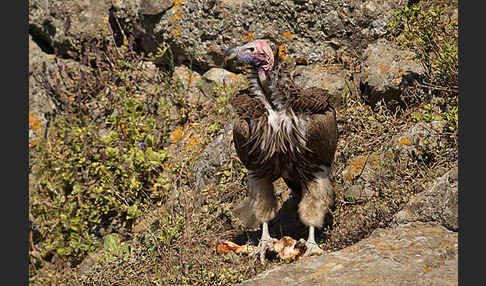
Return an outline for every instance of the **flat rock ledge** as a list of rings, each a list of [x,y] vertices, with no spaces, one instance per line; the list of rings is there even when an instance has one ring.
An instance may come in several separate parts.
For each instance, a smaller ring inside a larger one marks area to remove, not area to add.
[[[401,224],[391,228],[377,229],[367,238],[347,248],[321,256],[304,258],[299,263],[281,265],[260,274],[253,279],[242,282],[240,285],[263,285],[267,286],[276,285],[345,285],[349,286],[356,285],[458,285],[458,233],[449,230],[435,222],[414,222],[405,224]]]

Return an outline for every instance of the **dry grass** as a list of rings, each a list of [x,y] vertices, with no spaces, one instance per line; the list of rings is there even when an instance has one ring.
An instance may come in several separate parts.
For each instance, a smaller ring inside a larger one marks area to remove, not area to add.
[[[130,246],[130,256],[109,262],[101,260],[82,271],[74,269],[66,275],[81,285],[231,285],[250,278],[263,271],[284,262],[274,258],[263,266],[253,258],[216,254],[215,245],[219,239],[231,239],[240,243],[253,240],[259,236],[259,232],[244,231],[231,213],[233,206],[244,197],[246,190],[246,174],[240,162],[235,157],[219,170],[218,184],[208,185],[202,193],[198,193],[193,167],[198,155],[184,155],[176,159],[180,164],[170,182],[172,191],[177,189],[178,197],[173,201],[156,208],[135,226],[134,233],[126,243]],[[366,201],[356,203],[345,199],[344,192],[349,183],[341,174],[344,169],[356,161],[359,170],[362,159],[357,159],[358,155],[367,156],[377,151],[386,151],[383,144],[413,125],[410,115],[400,116],[393,115],[386,109],[373,110],[356,98],[349,101],[349,106],[339,112],[340,139],[333,173],[338,198],[331,225],[317,234],[322,247],[327,250],[339,250],[369,235],[374,228],[387,226],[396,211],[424,186],[454,164],[453,159],[439,163],[432,161],[425,163],[419,161],[411,162],[401,170],[396,170],[374,182],[376,189],[380,190],[380,194]],[[271,232],[277,236],[288,235],[298,238],[305,235],[305,228],[298,224],[293,231],[285,224],[293,221],[280,217],[278,222],[271,224]],[[280,195],[283,202],[290,197],[280,181]],[[438,159],[445,150],[436,150]],[[287,206],[289,211],[295,211],[295,206]],[[282,227],[286,227],[282,234],[278,232]]]
[[[168,80],[168,85],[161,85],[158,94],[165,94],[166,100],[159,112],[176,116],[164,116],[165,137],[160,149],[165,148],[168,154],[158,176],[162,180],[146,180],[157,185],[151,191],[154,197],[136,218],[128,224],[121,243],[115,245],[116,251],[103,246],[92,252],[78,265],[72,265],[54,255],[37,258],[30,256],[30,283],[37,285],[233,285],[284,262],[270,256],[266,265],[261,265],[257,260],[248,257],[217,254],[214,247],[220,239],[229,239],[238,243],[253,242],[260,236],[259,231],[244,230],[232,213],[232,208],[246,196],[246,171],[234,154],[214,173],[215,183],[200,187],[195,168],[207,144],[221,133],[232,115],[228,102],[235,93],[235,88],[218,88],[205,104],[188,101],[188,93],[193,91]],[[395,213],[415,194],[421,191],[436,178],[455,165],[457,161],[457,141],[447,122],[436,137],[436,143],[416,145],[418,153],[401,162],[402,150],[391,143],[396,137],[403,148],[416,144],[412,138],[398,137],[419,122],[431,123],[428,116],[416,117],[417,113],[424,114],[424,106],[430,105],[433,112],[440,112],[437,101],[442,95],[423,97],[424,89],[407,90],[406,98],[410,98],[407,109],[390,111],[382,102],[371,108],[357,95],[347,91],[343,96],[346,100],[338,112],[339,142],[332,172],[337,195],[337,204],[328,225],[317,233],[317,240],[323,249],[331,251],[341,249],[369,235],[375,228],[387,226]],[[271,234],[277,237],[289,235],[297,239],[306,236],[306,228],[299,222],[295,212],[296,202],[282,182],[277,181],[278,193],[283,206],[276,219],[270,225]],[[353,185],[360,186],[364,184],[373,192],[366,200],[350,200],[347,192]],[[30,124],[35,127],[35,119],[31,117]],[[116,233],[119,229],[113,228],[111,232]],[[34,152],[32,156],[42,156]]]

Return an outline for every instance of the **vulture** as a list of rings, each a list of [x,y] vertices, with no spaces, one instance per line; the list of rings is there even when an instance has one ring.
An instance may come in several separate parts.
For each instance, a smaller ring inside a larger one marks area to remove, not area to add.
[[[294,83],[290,71],[292,65],[286,56],[282,55],[275,42],[263,39],[253,41],[240,46],[231,47],[224,52],[224,61],[244,65],[250,69],[248,89],[241,91],[233,99],[231,103],[237,116],[233,126],[233,140],[237,155],[248,171],[248,195],[234,212],[247,227],[262,227],[262,234],[255,255],[260,254],[260,259],[263,263],[266,250],[272,246],[274,239],[269,235],[268,224],[276,215],[279,206],[274,190],[273,182],[280,178],[284,180],[291,191],[301,198],[298,204],[298,214],[300,219],[308,228],[308,238],[305,242],[306,248],[304,256],[319,255],[324,253],[315,240],[315,228],[321,228],[334,203],[335,196],[333,186],[329,177],[337,143],[337,134],[336,111],[330,103],[330,95],[326,90],[315,87],[302,89]]]

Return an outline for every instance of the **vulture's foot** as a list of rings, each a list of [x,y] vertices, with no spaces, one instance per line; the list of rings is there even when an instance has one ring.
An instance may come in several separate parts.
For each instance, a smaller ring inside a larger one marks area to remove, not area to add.
[[[317,243],[310,241],[305,241],[306,249],[306,250],[303,256],[304,257],[319,255],[323,255],[324,253],[324,252],[317,244]],[[303,239],[300,240],[303,241]]]
[[[259,255],[260,261],[263,265],[265,261],[265,255],[267,250],[269,249],[273,249],[274,242],[278,241],[277,240],[277,239],[269,237],[270,238],[261,239],[256,250],[254,252],[250,253],[250,256],[254,256]]]

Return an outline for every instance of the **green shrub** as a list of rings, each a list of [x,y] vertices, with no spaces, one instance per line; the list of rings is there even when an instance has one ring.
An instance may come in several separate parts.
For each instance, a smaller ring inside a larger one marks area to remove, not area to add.
[[[161,90],[167,78],[159,75],[149,76],[144,72],[143,57],[135,53],[128,40],[118,48],[114,43],[92,39],[79,49],[79,65],[57,63],[57,72],[45,68],[34,75],[57,107],[50,117],[46,135],[31,152],[32,183],[30,189],[30,215],[34,228],[34,240],[42,258],[49,260],[54,254],[76,265],[89,252],[100,246],[103,233],[127,231],[134,220],[154,202],[164,200],[163,188],[155,188],[164,183],[164,178],[160,176],[167,153],[164,148],[167,136],[168,120],[168,108]]]
[[[426,72],[426,79],[427,83],[445,90],[451,90],[457,92],[458,84],[458,25],[457,20],[446,15],[445,10],[437,6],[433,7],[425,8],[419,4],[409,6],[394,12],[394,20],[389,24],[394,33],[401,33],[401,37],[398,38],[400,43],[406,47],[411,49],[416,52],[415,60],[419,61],[423,66]]]
[[[458,26],[457,17],[452,17],[450,13],[454,6],[441,7],[439,3],[420,2],[409,7],[405,7],[394,12],[394,19],[389,23],[391,34],[395,36],[399,44],[414,51],[416,55],[414,59],[424,67],[426,77],[416,87],[423,92],[434,95],[436,99],[433,105],[425,105],[422,111],[416,113],[414,119],[418,121],[429,121],[433,119],[445,120],[449,131],[456,132],[458,127],[458,43]]]

